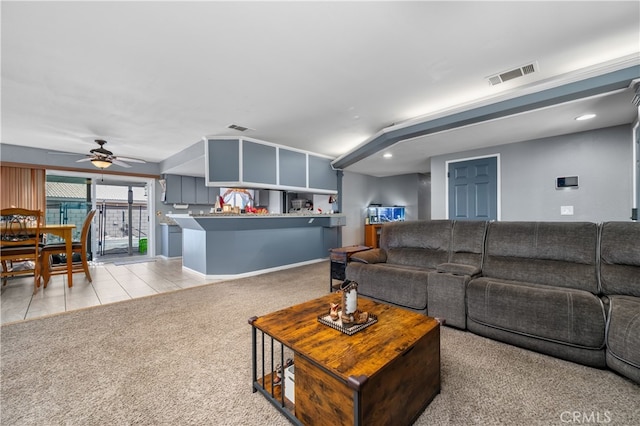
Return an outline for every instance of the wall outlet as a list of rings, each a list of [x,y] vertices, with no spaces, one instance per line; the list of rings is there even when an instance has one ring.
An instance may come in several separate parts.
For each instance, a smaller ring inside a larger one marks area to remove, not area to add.
[[[561,206],[561,210],[560,214],[563,215],[573,215],[574,213],[574,211],[573,206]]]

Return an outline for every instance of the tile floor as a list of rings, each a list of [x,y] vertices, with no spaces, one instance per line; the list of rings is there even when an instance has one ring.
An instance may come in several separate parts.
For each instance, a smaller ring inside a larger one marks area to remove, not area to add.
[[[74,274],[72,288],[68,288],[66,275],[53,275],[46,289],[41,288],[33,295],[33,277],[26,276],[9,279],[7,284],[0,289],[0,315],[2,324],[51,314],[104,304],[190,287],[207,284],[215,281],[193,272],[182,270],[182,258],[169,259],[158,257],[144,263],[135,258],[136,263],[118,265],[118,260],[114,259],[106,263],[97,262],[91,266],[92,283],[88,282],[83,273]],[[124,263],[128,259],[121,259]]]

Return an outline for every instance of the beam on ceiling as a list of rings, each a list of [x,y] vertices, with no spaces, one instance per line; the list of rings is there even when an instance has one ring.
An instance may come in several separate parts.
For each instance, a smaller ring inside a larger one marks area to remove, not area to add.
[[[446,116],[421,122],[396,129],[387,130],[380,133],[367,143],[357,148],[353,151],[335,160],[331,164],[334,169],[343,169],[401,141],[456,128],[546,107],[613,91],[628,88],[634,80],[640,78],[640,66],[636,65],[608,73],[533,93],[456,113]]]

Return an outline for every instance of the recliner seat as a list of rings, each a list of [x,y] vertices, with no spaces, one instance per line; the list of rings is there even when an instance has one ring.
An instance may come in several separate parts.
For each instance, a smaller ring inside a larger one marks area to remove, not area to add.
[[[482,270],[482,276],[469,282],[466,293],[467,307],[467,327],[475,333],[561,358],[596,367],[605,367],[605,334],[606,316],[604,306],[598,295],[599,291],[597,264],[598,227],[595,223],[579,222],[493,222],[488,225],[485,259]]]

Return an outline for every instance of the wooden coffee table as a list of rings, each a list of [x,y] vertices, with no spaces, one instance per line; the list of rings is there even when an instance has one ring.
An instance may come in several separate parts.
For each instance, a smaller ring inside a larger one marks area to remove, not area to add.
[[[330,302],[339,303],[341,295],[334,293],[263,316],[248,319],[252,326],[253,392],[259,391],[295,424],[314,425],[340,424],[357,425],[372,425],[381,424],[408,425],[413,423],[440,390],[440,323],[433,318],[359,297],[358,309],[376,314],[378,321],[351,336],[319,322],[316,318],[328,312]],[[284,363],[289,354],[293,355],[295,370],[294,403],[286,398],[282,391],[283,384],[274,385],[276,365]]]

